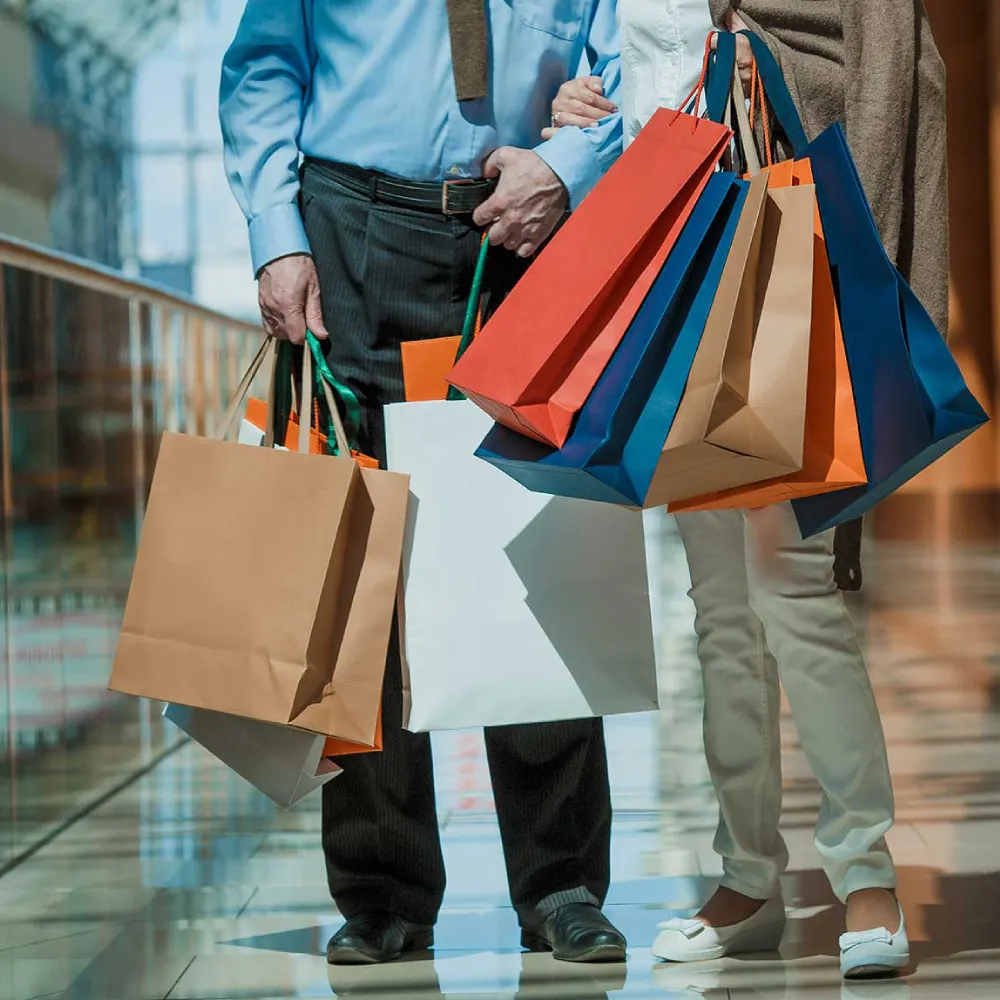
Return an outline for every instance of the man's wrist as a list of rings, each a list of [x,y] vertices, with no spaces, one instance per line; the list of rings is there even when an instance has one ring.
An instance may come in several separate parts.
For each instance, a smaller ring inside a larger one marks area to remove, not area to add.
[[[255,277],[259,280],[264,271],[279,261],[297,257],[302,257],[312,259],[312,252],[293,252],[280,255],[264,263],[256,273]]]
[[[271,208],[250,220],[249,225],[250,248],[254,274],[258,275],[270,263],[278,259],[294,255],[311,255],[311,249],[297,203],[286,203]]]
[[[582,129],[570,126],[559,129],[553,137],[536,146],[534,150],[560,180],[567,191],[570,208],[575,209],[600,179],[604,172],[592,141]]]

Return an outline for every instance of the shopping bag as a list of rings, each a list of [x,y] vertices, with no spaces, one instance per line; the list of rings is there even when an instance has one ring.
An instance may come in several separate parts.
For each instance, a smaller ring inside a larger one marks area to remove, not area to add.
[[[751,508],[865,484],[866,477],[852,387],[818,209],[815,217],[812,316],[809,353],[802,470],[746,487],[739,487],[671,504],[668,509],[675,513],[697,510]],[[814,183],[809,160],[789,161],[767,168],[770,188]]]
[[[308,426],[300,429],[299,452],[244,447],[222,441],[269,349],[264,346],[242,382],[215,441],[167,433],[162,439],[110,684],[117,691],[277,724],[373,746],[399,571],[408,492],[406,476],[364,469],[351,459],[309,455]],[[312,412],[311,351],[306,353],[302,412]],[[347,440],[339,441],[342,455],[348,452]]]
[[[747,185],[725,172],[712,176],[681,235],[613,357],[580,412],[578,419],[563,448],[551,449],[497,424],[475,453],[534,491],[642,507],[707,318],[740,216]]]
[[[809,143],[779,67],[763,40],[747,31],[769,103],[799,158],[808,159],[812,167],[849,364],[868,484],[792,502],[802,534],[807,537],[861,516],[980,427],[989,418],[968,387],[939,330],[885,252],[841,124],[834,124]]]
[[[402,366],[408,402],[443,400],[447,399],[449,387],[447,376],[455,364],[461,340],[460,335],[424,340],[401,343]]]
[[[282,808],[289,808],[342,772],[341,768],[327,758],[324,751],[325,737],[290,727],[271,724],[211,711],[168,703],[162,714],[186,734]]]
[[[642,514],[611,505],[542,495],[528,491],[472,454],[492,421],[469,400],[393,404],[385,408],[388,465],[409,472],[413,497],[404,564],[403,654],[408,668],[411,708],[406,728],[417,731],[561,720],[656,709],[657,690]]]
[[[814,199],[812,187],[768,190],[766,173],[753,179],[713,305],[674,419],[647,492],[646,504],[656,506],[800,470],[804,437],[806,380],[810,337]]]
[[[268,402],[252,397],[247,403],[237,439],[239,443],[258,447],[263,445],[268,417]],[[310,426],[309,439],[309,454],[318,455],[328,455],[327,442],[327,435],[321,434],[314,424]],[[299,415],[293,412],[289,417],[286,427],[285,444],[276,448],[287,451],[296,447],[299,431]],[[378,463],[376,459],[352,449],[350,455],[363,468],[378,469]]]
[[[557,233],[483,328],[482,333],[458,361],[448,380],[503,425],[555,447],[565,444],[575,417],[598,380],[659,273],[727,145],[730,133],[726,127],[662,108]]]

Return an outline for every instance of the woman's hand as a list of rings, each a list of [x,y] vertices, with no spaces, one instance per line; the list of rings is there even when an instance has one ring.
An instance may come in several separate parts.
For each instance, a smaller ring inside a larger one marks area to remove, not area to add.
[[[743,83],[745,96],[749,97],[751,93],[752,73],[754,65],[753,55],[749,40],[744,35],[737,35],[737,63],[739,67],[741,79]],[[735,33],[741,31],[750,30],[738,13],[730,9],[727,18],[727,26],[728,30]]]
[[[745,96],[750,98],[752,82],[752,74],[754,63],[753,55],[749,40],[744,35],[737,35],[736,41],[737,49],[737,64],[739,68]],[[730,9],[726,21],[726,26],[729,31],[735,33],[749,29],[738,13]],[[717,46],[717,34],[713,39],[712,46],[714,50]]]
[[[554,136],[559,127],[568,126],[589,127],[618,110],[615,104],[603,96],[603,84],[601,78],[596,76],[587,76],[564,82],[552,104],[552,125],[542,130],[542,139],[547,140]]]

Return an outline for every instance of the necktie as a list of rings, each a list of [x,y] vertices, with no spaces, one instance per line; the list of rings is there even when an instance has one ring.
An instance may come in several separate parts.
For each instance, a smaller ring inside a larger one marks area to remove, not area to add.
[[[447,0],[447,7],[454,77],[458,101],[472,100],[487,96],[487,72],[488,56],[486,10],[487,0]]]

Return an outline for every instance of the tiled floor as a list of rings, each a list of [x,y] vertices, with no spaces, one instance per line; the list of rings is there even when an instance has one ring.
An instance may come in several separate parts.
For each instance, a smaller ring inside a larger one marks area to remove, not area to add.
[[[194,746],[186,746],[0,880],[0,999],[58,996],[71,1000],[261,1000],[283,997],[434,998],[710,998],[714,1000],[938,1000],[993,1000],[1000,995],[1000,657],[1000,557],[983,551],[920,557],[882,550],[871,563],[868,596],[856,609],[865,631],[897,783],[899,821],[890,839],[902,872],[901,894],[915,946],[915,968],[898,981],[842,986],[835,961],[841,915],[819,871],[809,839],[818,798],[790,723],[784,736],[787,763],[785,830],[793,858],[785,887],[793,915],[780,955],[683,967],[656,966],[649,953],[658,920],[692,911],[719,869],[710,847],[716,814],[700,747],[699,690],[682,565],[675,539],[668,531],[660,541],[664,709],[661,715],[610,720],[608,727],[616,807],[613,886],[608,911],[630,940],[627,968],[574,967],[520,952],[514,915],[507,905],[500,851],[479,737],[452,733],[436,740],[442,821],[451,882],[433,956],[376,969],[326,969],[324,943],[338,923],[326,893],[319,843],[318,797],[282,814]]]

